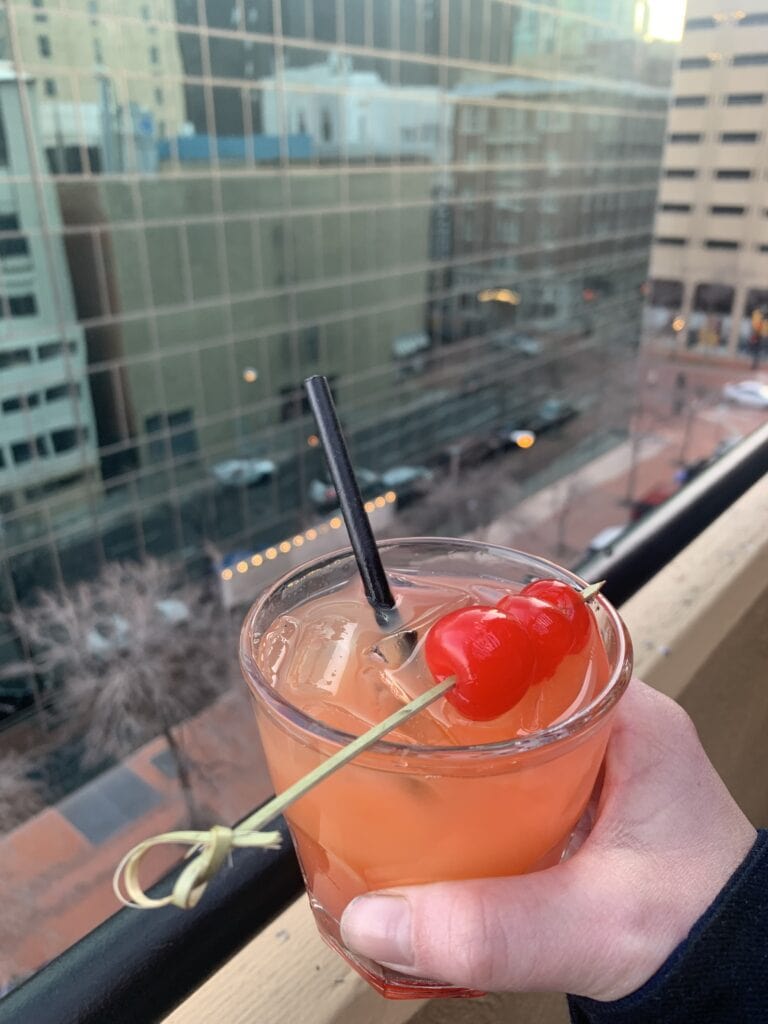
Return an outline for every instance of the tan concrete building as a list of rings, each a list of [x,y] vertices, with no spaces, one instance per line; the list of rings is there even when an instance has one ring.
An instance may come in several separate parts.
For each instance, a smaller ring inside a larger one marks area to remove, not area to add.
[[[748,345],[753,311],[768,304],[768,1],[752,0],[738,10],[723,9],[717,0],[692,0],[688,8],[685,29],[674,79],[653,244],[644,332],[646,343],[664,343],[730,354]]]
[[[119,0],[119,18],[114,5],[106,0],[67,0],[66,4],[47,0],[9,0],[4,17],[0,19],[0,55],[17,63],[39,82],[40,132],[52,171],[70,173],[151,169],[142,166],[142,146],[154,154],[154,140],[181,132],[186,119],[180,48],[174,18],[174,0]]]

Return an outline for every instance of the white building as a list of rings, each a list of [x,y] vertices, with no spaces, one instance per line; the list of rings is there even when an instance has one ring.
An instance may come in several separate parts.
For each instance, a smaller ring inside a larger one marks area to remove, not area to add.
[[[388,84],[377,73],[353,70],[351,59],[333,53],[326,62],[301,68],[285,69],[281,75],[262,79],[262,121],[264,133],[273,135],[306,134],[312,136],[314,152],[320,157],[345,158],[415,158],[445,164],[450,143],[450,105],[439,88],[418,86],[401,87]]]
[[[7,62],[0,63],[0,324],[0,491],[6,511],[18,498],[25,499],[82,482],[93,476],[98,464],[94,419],[87,377],[84,336],[77,320],[61,232],[61,222],[55,188],[44,177],[44,159],[37,126],[35,87],[31,79],[20,80]]]

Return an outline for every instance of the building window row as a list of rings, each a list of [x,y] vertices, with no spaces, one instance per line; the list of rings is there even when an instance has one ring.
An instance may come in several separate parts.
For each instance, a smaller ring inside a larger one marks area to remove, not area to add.
[[[39,360],[44,361],[55,358],[62,357],[66,354],[74,355],[77,351],[77,345],[73,342],[70,341],[66,342],[54,342],[48,343],[38,346],[37,352]]]
[[[765,93],[735,93],[729,94],[725,97],[725,103],[730,106],[759,105],[765,101]]]
[[[736,11],[729,15],[725,14],[720,14],[713,16],[702,16],[688,18],[685,23],[685,31],[691,31],[713,29],[724,22],[731,21],[740,27],[763,26],[768,24],[768,12],[760,12],[746,13],[742,11]]]
[[[715,178],[719,180],[749,180],[752,176],[752,171],[745,169],[719,169],[714,172]]]
[[[723,98],[724,105],[731,106],[749,106],[760,105],[765,102],[765,93],[748,92],[750,93],[736,93],[726,94]],[[675,107],[689,108],[704,107],[708,105],[709,99],[708,95],[690,94],[682,94],[675,97],[672,102]]]
[[[28,239],[23,235],[19,234],[20,226],[18,215],[14,213],[0,213],[0,259],[10,257],[25,256],[29,255],[29,248]],[[6,236],[5,232],[15,232]]]
[[[760,138],[760,133],[756,132],[721,132],[719,136],[719,142],[725,144],[753,144],[758,142]],[[668,135],[668,142],[672,144],[696,144],[701,142],[705,137],[703,133],[687,132],[673,132]]]
[[[678,63],[679,70],[693,70],[709,68],[721,60],[720,55],[707,55],[681,58]],[[744,53],[733,55],[730,60],[730,64],[735,67],[760,66],[768,65],[768,53]]]
[[[684,94],[674,97],[673,101],[673,105],[677,107],[705,107],[708,103],[708,95],[703,95]]]
[[[700,56],[696,57],[680,58],[678,65],[681,70],[705,69],[710,67],[713,62],[712,58],[709,56]]]
[[[12,317],[19,317],[32,316],[37,313],[37,303],[34,295],[30,293],[22,295],[8,297],[4,302],[0,297],[0,319],[5,316],[6,305]]]
[[[702,244],[704,248],[711,250],[721,250],[736,251],[742,249],[742,243],[736,240],[718,239],[705,239]],[[690,244],[691,240],[683,236],[657,236],[653,239],[655,245],[667,247],[684,247]],[[768,243],[760,243],[754,247],[758,252],[768,252]]]
[[[43,434],[10,444],[11,461],[16,465],[22,465],[31,461],[34,457],[47,458],[53,455],[64,454],[75,449],[88,440],[88,430],[84,427],[70,427],[52,431],[49,435]],[[4,449],[0,448],[0,468],[4,468],[7,463]]]
[[[731,62],[732,66],[763,66],[768,65],[768,53],[749,53],[733,55]]]
[[[746,213],[747,207],[740,205],[713,205],[708,208],[709,214],[717,216],[740,216]],[[663,202],[659,204],[659,212],[678,213],[690,213],[693,209],[693,205],[689,203]]]
[[[754,132],[722,132],[719,138],[720,142],[726,144],[754,144],[758,142],[760,138],[760,133]]]
[[[685,23],[685,30],[688,31],[710,29],[715,28],[717,23],[714,17],[708,16],[710,17],[696,17],[688,18]]]
[[[9,369],[17,366],[30,365],[33,361],[33,351],[29,348],[17,348],[13,349],[0,350],[0,369]],[[71,341],[62,342],[58,341],[45,343],[37,346],[37,358],[42,361],[64,356],[66,352],[71,355],[77,352],[77,344]]]
[[[735,289],[731,286],[713,283],[699,283],[694,286],[691,308],[693,312],[729,315],[733,312]],[[682,281],[671,279],[655,279],[650,282],[649,305],[677,311],[682,308],[684,300],[684,286]],[[768,293],[765,289],[753,288],[747,291],[741,316],[749,316],[756,309],[768,306]],[[768,250],[768,245],[760,247]]]
[[[47,403],[53,403],[66,399],[73,399],[79,397],[81,391],[79,383],[71,383],[67,382],[47,388],[44,392],[33,392],[22,395],[15,395],[2,400],[0,407],[3,413],[10,413],[20,411],[25,408],[34,408],[40,406],[41,398]]]

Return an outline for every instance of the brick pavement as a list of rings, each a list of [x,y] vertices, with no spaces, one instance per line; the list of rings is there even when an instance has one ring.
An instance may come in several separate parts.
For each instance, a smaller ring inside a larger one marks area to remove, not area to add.
[[[120,908],[112,890],[112,871],[126,851],[143,839],[160,832],[188,826],[185,805],[173,774],[169,773],[165,741],[157,737],[119,765],[87,785],[97,797],[118,770],[140,778],[154,793],[152,808],[95,844],[62,813],[66,801],[41,813],[0,839],[0,907],[0,989],[14,977],[21,977],[49,961]],[[233,823],[265,800],[272,791],[249,702],[242,687],[223,697],[210,708],[179,728],[187,752],[199,767],[193,781],[197,803],[213,822]],[[147,885],[161,876],[184,851],[166,846],[150,853],[143,879]]]

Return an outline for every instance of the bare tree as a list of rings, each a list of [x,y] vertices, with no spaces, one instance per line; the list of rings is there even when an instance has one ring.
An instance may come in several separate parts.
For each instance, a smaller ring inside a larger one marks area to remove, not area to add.
[[[235,667],[235,639],[227,616],[219,603],[197,586],[178,581],[171,567],[152,559],[143,563],[109,563],[97,578],[63,593],[42,592],[37,606],[14,613],[13,623],[32,653],[32,668],[59,686],[61,706],[73,732],[83,738],[87,761],[93,763],[105,757],[122,757],[152,737],[163,734],[173,758],[191,822],[201,821],[192,786],[191,764],[174,727],[202,709],[231,684]]]
[[[0,833],[9,831],[41,809],[43,804],[39,786],[31,776],[33,762],[27,756],[14,752],[9,752],[0,759]]]

